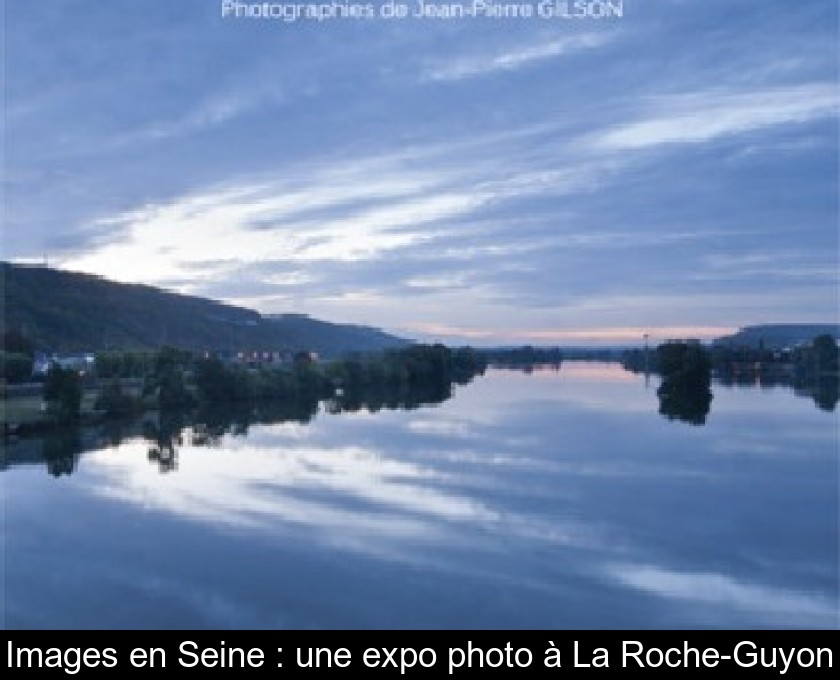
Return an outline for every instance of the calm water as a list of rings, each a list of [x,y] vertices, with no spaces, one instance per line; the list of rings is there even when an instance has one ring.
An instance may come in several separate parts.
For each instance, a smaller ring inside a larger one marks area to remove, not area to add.
[[[317,416],[310,424],[253,425],[245,436],[226,435],[213,447],[193,445],[188,431],[178,452],[177,469],[164,474],[148,454],[150,443],[140,437],[115,447],[92,444],[70,476],[50,477],[43,463],[13,464],[2,472],[5,623],[7,627],[379,628],[838,627],[838,418],[784,388],[765,390],[717,387],[706,427],[695,427],[658,416],[655,386],[612,365],[566,363],[560,372],[491,371],[441,405],[414,410]]]

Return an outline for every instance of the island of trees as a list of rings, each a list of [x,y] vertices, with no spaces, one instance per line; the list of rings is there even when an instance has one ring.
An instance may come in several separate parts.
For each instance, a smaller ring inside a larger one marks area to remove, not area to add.
[[[677,419],[695,425],[704,425],[709,412],[712,399],[711,382],[711,362],[708,354],[699,343],[675,342],[667,342],[658,347],[656,353],[656,362],[663,379],[657,391],[659,402],[659,413],[670,419]]]

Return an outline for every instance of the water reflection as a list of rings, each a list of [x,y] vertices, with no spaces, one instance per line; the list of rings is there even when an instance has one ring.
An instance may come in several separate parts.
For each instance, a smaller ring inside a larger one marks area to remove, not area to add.
[[[384,410],[413,410],[444,403],[452,397],[452,386],[428,385],[399,390],[369,388],[340,391],[329,400],[308,399],[203,405],[196,409],[166,409],[148,414],[137,420],[110,420],[95,428],[59,428],[40,438],[13,439],[7,442],[3,454],[3,468],[21,462],[32,462],[31,442],[35,443],[50,475],[57,477],[73,474],[80,454],[102,445],[117,447],[124,441],[142,437],[148,442],[147,458],[163,473],[178,470],[178,451],[187,436],[191,446],[219,448],[228,436],[247,437],[252,426],[287,423],[309,424],[320,412],[332,415],[365,413],[374,414]],[[711,371],[698,375],[673,375],[662,378],[656,392],[659,414],[668,420],[699,426],[706,425],[712,406]],[[774,389],[791,389],[796,396],[812,399],[820,410],[833,413],[840,398],[837,379],[825,375],[819,380],[797,381],[788,376],[760,371],[716,373],[713,384],[724,388],[743,387],[753,390],[755,400]],[[574,396],[577,401],[590,398],[590,388],[595,385],[633,382],[639,373],[615,363],[599,362],[567,362],[561,366],[557,364],[495,366],[495,374],[517,373],[536,379],[573,381],[584,390]],[[612,399],[608,391],[598,388],[593,403],[601,408],[644,411],[651,409],[649,400],[639,393],[634,404]],[[417,423],[414,427],[455,435],[446,423],[428,419]],[[527,386],[522,396],[527,396]]]
[[[219,448],[226,436],[246,437],[253,425],[292,423],[308,424],[322,411],[330,415],[366,413],[374,414],[384,410],[414,410],[443,403],[452,397],[452,385],[420,384],[409,387],[357,387],[340,390],[330,399],[322,402],[315,398],[301,398],[281,401],[237,402],[222,404],[203,404],[198,409],[168,408],[146,414],[138,420],[110,420],[95,428],[61,428],[50,432],[43,438],[12,439],[4,450],[3,461],[4,467],[22,462],[31,462],[32,455],[26,442],[41,442],[41,459],[46,463],[49,473],[56,476],[73,474],[79,454],[102,445],[117,447],[126,441],[141,437],[148,442],[147,458],[163,473],[178,470],[178,452],[187,438],[191,446]]]
[[[778,373],[756,370],[743,370],[739,372],[721,371],[716,376],[717,382],[721,385],[729,387],[737,386],[753,388],[760,390],[771,390],[777,388],[790,388],[796,396],[812,399],[816,407],[827,412],[834,412],[840,399],[840,377],[832,375],[808,376],[804,377],[785,373]]]
[[[713,618],[715,609],[725,608],[756,615],[773,620],[787,619],[788,627],[807,627],[815,621],[820,621],[829,626],[837,619],[837,610],[831,600],[806,592],[798,592],[765,585],[758,585],[720,573],[704,573],[680,572],[648,565],[618,564],[611,570],[616,579],[629,586],[657,596],[667,601],[684,602],[698,608],[698,621],[705,617]],[[749,626],[749,618],[745,617],[741,625]]]
[[[161,410],[154,418],[144,420],[142,426],[144,438],[151,444],[148,450],[148,460],[157,463],[161,473],[169,472],[177,469],[177,450],[183,443],[182,431],[185,427],[187,422],[187,415],[184,411],[172,410]]]
[[[81,434],[78,427],[62,427],[52,431],[43,439],[42,448],[42,454],[49,474],[55,477],[72,474],[75,469],[77,457],[82,450]]]
[[[209,455],[186,442],[180,451],[181,473],[164,485],[135,455],[113,456],[102,452],[94,453],[91,462],[107,479],[100,492],[121,499],[220,524],[258,528],[276,536],[277,532],[294,533],[295,527],[304,526],[319,533],[331,543],[345,542],[371,550],[369,534],[381,542],[385,537],[417,539],[421,534],[434,532],[438,521],[490,520],[495,516],[482,504],[447,490],[446,480],[432,468],[395,458],[378,449],[355,446],[321,447],[298,441],[290,443],[272,429],[261,433],[260,441],[241,440]],[[138,444],[128,443],[127,453]]]
[[[704,425],[709,414],[713,396],[708,382],[711,378],[699,379],[689,376],[674,376],[663,379],[657,393],[659,400],[659,413],[671,420],[679,420],[695,426]]]
[[[372,410],[300,409],[163,414],[117,430],[79,433],[85,456],[76,456],[75,474],[58,482],[29,466],[41,453],[34,450],[6,472],[7,625],[47,627],[537,628],[835,626],[837,594],[837,423],[786,390],[762,391],[715,388],[715,414],[703,428],[675,427],[657,413],[657,395],[616,365],[564,365],[560,371],[493,371],[434,407]],[[62,571],[54,572],[55,555],[62,554]],[[162,465],[178,474],[159,474]]]
[[[840,379],[833,376],[822,376],[816,382],[810,385],[797,388],[799,395],[812,397],[816,405],[821,409],[825,411],[832,412],[836,409],[837,405],[840,400]]]

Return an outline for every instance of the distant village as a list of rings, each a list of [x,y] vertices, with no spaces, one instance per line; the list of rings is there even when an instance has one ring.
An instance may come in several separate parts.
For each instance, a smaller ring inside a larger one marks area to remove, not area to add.
[[[302,352],[294,352],[290,350],[282,351],[204,351],[200,356],[217,359],[230,366],[237,366],[254,369],[263,368],[291,366],[297,361],[304,360],[314,364],[320,361],[319,353],[306,351]],[[83,376],[94,374],[96,366],[96,355],[90,352],[85,353],[36,353],[33,361],[32,372],[32,377],[36,379],[45,377],[50,370],[55,367],[76,372]]]

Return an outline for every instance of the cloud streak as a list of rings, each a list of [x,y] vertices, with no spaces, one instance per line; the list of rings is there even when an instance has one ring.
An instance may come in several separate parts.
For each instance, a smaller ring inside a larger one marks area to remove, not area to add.
[[[746,133],[777,125],[801,124],[835,116],[840,105],[840,94],[835,84],[817,83],[784,88],[746,92],[707,92],[663,98],[654,107],[654,112],[644,119],[615,127],[596,136],[594,141],[599,148],[611,151],[642,150],[669,144],[688,144],[708,142],[725,136]]]
[[[558,38],[547,42],[528,45],[493,53],[476,56],[453,57],[429,67],[424,71],[422,79],[426,81],[441,82],[459,81],[465,79],[513,71],[579,52],[599,48],[610,42],[611,36],[606,33],[589,33]]]

